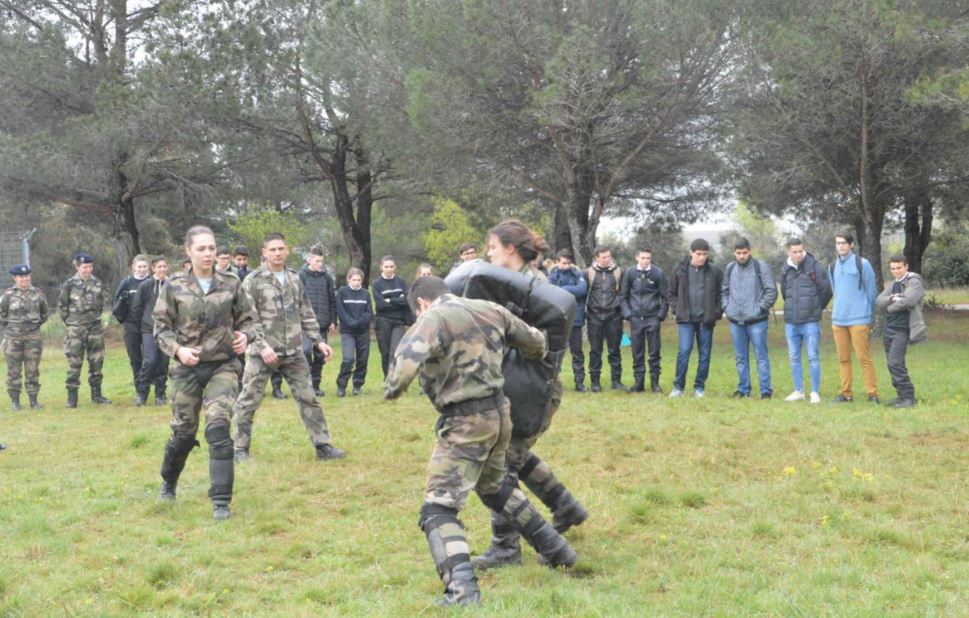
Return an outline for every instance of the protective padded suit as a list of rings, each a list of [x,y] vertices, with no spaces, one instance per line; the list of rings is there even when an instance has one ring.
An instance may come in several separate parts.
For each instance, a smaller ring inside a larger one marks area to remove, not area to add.
[[[512,435],[507,452],[508,484],[515,488],[521,480],[553,513],[553,526],[560,534],[589,517],[587,511],[557,479],[549,466],[530,451],[536,441],[548,428],[560,404],[563,390],[559,375],[565,352],[568,348],[576,309],[575,297],[559,287],[547,283],[542,273],[528,265],[519,272],[496,266],[481,260],[473,260],[457,266],[444,280],[455,295],[494,302],[508,309],[531,326],[544,330],[548,339],[548,352],[542,360],[529,360],[512,348],[503,360],[504,394],[511,404]],[[477,569],[521,563],[519,528],[502,509],[492,509],[493,538],[491,549],[472,560]]]

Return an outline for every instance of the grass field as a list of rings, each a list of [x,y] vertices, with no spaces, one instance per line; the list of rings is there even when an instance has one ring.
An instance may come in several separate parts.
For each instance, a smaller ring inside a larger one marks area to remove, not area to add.
[[[969,446],[969,314],[928,314],[931,343],[910,349],[909,364],[922,404],[903,412],[860,402],[845,406],[731,400],[736,380],[727,327],[718,326],[706,400],[611,393],[579,395],[569,389],[554,424],[535,449],[593,513],[591,519],[567,535],[580,553],[580,566],[568,574],[539,567],[530,548],[525,550],[525,565],[481,577],[484,606],[473,614],[504,616],[733,615],[796,616],[969,615],[969,476],[965,457]],[[416,520],[436,414],[414,389],[397,405],[379,399],[379,359],[374,346],[368,382],[361,397],[334,398],[335,365],[324,370],[328,393],[323,402],[335,444],[350,451],[344,461],[317,463],[292,401],[266,401],[255,419],[252,461],[237,467],[233,519],[216,525],[207,496],[207,450],[196,450],[190,458],[174,505],[157,501],[162,448],[168,436],[168,408],[132,408],[129,368],[122,347],[109,349],[105,389],[116,405],[93,408],[86,384],[78,410],[63,410],[65,365],[58,342],[45,350],[41,412],[12,412],[0,402],[0,440],[10,448],[0,455],[0,616],[103,616],[214,614],[300,616],[406,616],[439,612],[432,605],[441,590]],[[770,324],[775,393],[782,398],[791,389],[782,326]],[[486,509],[473,496],[463,516],[474,552],[486,550],[490,533]],[[836,394],[837,370],[829,328],[823,340],[823,395],[827,401]],[[670,321],[664,329],[663,387],[669,389],[675,357],[675,329]],[[882,396],[893,396],[879,341],[873,344]],[[627,384],[631,370],[626,347],[623,360]]]

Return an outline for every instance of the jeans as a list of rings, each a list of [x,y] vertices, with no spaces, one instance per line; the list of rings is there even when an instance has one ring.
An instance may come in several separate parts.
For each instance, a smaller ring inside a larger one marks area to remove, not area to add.
[[[820,380],[821,376],[820,363],[820,322],[810,322],[801,324],[786,324],[785,329],[794,390],[804,392],[802,361],[802,341],[806,347],[812,392],[820,393]]]
[[[768,323],[766,319],[756,323],[743,325],[730,323],[731,334],[734,346],[736,366],[738,375],[738,385],[737,390],[746,395],[750,394],[752,389],[749,358],[751,344],[752,344],[756,361],[760,391],[762,395],[772,394],[770,363],[767,344]]]
[[[678,323],[679,348],[676,365],[676,375],[674,381],[674,388],[681,391],[685,389],[686,376],[695,339],[697,344],[699,360],[694,385],[695,389],[704,389],[709,370],[712,345],[713,328],[706,326],[699,322]]]

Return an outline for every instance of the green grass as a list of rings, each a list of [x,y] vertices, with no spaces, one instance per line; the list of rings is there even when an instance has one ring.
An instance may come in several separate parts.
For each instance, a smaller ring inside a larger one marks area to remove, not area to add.
[[[736,381],[727,327],[716,329],[712,374],[703,400],[612,393],[578,395],[569,390],[550,431],[535,448],[593,514],[587,523],[567,535],[582,556],[574,574],[555,572],[538,566],[531,548],[525,550],[525,565],[482,576],[483,615],[641,616],[646,615],[880,616],[885,615],[969,615],[969,477],[966,473],[969,315],[929,314],[931,343],[910,349],[909,364],[922,404],[914,410],[897,411],[858,402],[849,406],[729,399]],[[131,408],[130,378],[123,348],[109,349],[105,392],[116,405],[93,408],[84,385],[80,409],[62,409],[65,363],[58,343],[47,346],[43,367],[42,412],[10,412],[0,403],[0,438],[10,449],[0,455],[0,616],[106,616],[216,614],[294,616],[433,615],[440,590],[417,519],[436,414],[414,389],[397,405],[379,400],[379,358],[374,345],[369,378],[362,397],[334,398],[335,364],[325,369],[328,395],[323,401],[335,444],[350,451],[347,460],[317,464],[292,402],[267,400],[257,414],[252,448],[255,460],[238,467],[232,520],[216,525],[207,496],[207,451],[197,449],[190,458],[174,505],[156,500],[163,445],[168,435],[168,408]],[[474,496],[463,515],[474,552],[484,551],[490,535],[487,512]],[[783,398],[791,388],[780,324],[770,324],[775,392]],[[836,395],[837,370],[829,329],[824,328],[823,397]],[[663,385],[668,391],[675,359],[675,327],[664,325]],[[880,388],[887,399],[891,389],[880,344],[874,343]],[[624,350],[626,381],[630,373],[628,348]]]
[[[926,291],[926,299],[931,299],[935,302],[941,304],[969,304],[969,287],[956,287],[952,288],[946,288],[930,289]]]

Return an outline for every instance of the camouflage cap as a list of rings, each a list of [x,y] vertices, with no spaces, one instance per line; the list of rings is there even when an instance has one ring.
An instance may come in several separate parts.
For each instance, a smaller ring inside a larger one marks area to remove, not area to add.
[[[14,266],[9,270],[9,274],[16,276],[29,275],[31,272],[31,268],[25,264],[23,264]]]

